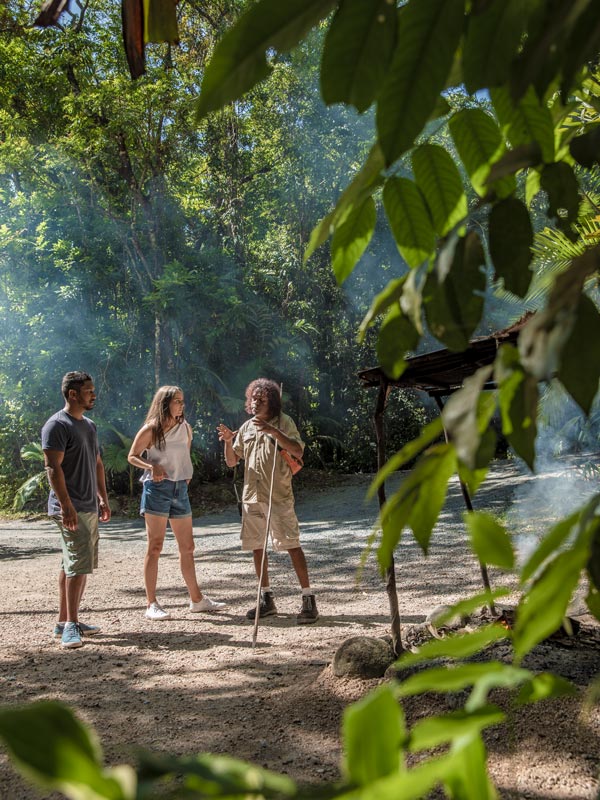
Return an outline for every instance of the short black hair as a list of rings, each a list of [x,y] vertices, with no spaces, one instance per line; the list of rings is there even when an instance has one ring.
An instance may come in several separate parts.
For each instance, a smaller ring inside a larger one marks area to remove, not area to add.
[[[62,393],[66,400],[68,400],[69,390],[73,389],[79,391],[85,382],[94,380],[88,373],[81,371],[70,371],[63,376],[61,387]]]

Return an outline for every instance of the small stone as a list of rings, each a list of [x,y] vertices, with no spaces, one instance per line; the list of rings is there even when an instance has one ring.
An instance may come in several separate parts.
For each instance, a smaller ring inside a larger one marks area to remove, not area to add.
[[[389,641],[380,638],[357,636],[345,640],[336,652],[332,664],[333,673],[338,677],[378,678],[383,676],[390,665],[396,659]]]

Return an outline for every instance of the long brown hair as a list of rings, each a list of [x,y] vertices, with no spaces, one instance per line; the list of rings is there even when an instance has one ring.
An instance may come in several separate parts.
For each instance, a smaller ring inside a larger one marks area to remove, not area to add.
[[[166,425],[171,418],[169,407],[171,401],[177,393],[183,394],[181,387],[168,385],[160,387],[156,392],[153,398],[144,423],[150,427],[152,434],[151,445],[163,450],[165,446],[165,429]],[[184,414],[182,409],[181,416],[176,419],[179,424],[184,423]]]

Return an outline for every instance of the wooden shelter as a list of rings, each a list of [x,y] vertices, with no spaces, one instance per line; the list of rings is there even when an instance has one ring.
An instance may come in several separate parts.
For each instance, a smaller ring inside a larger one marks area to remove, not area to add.
[[[465,350],[457,353],[446,349],[434,351],[407,359],[408,366],[398,379],[390,378],[380,366],[362,370],[358,374],[364,388],[378,388],[374,417],[376,436],[378,470],[384,466],[386,459],[384,416],[390,392],[395,388],[419,390],[425,392],[435,400],[441,413],[443,406],[443,399],[462,387],[465,380],[480,368],[492,364],[501,345],[506,343],[515,344],[521,330],[531,315],[527,315],[510,327],[484,337],[473,339]],[[402,650],[399,615],[394,560],[386,572],[386,586],[391,614],[391,630],[394,650],[398,656]],[[466,507],[470,511],[474,510],[466,484],[460,480],[461,489]],[[483,584],[488,591],[490,586],[486,565],[480,562]],[[384,483],[378,489],[379,508],[384,505],[386,498]],[[484,389],[496,388],[492,379],[485,384]]]

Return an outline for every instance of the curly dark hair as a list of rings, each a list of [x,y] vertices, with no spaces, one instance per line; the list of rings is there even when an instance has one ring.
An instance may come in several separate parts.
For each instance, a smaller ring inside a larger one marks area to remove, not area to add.
[[[270,415],[275,416],[281,412],[281,397],[279,385],[275,381],[265,378],[258,378],[250,383],[245,390],[245,409],[247,413],[252,413],[251,405],[253,393],[258,390],[266,397]]]

